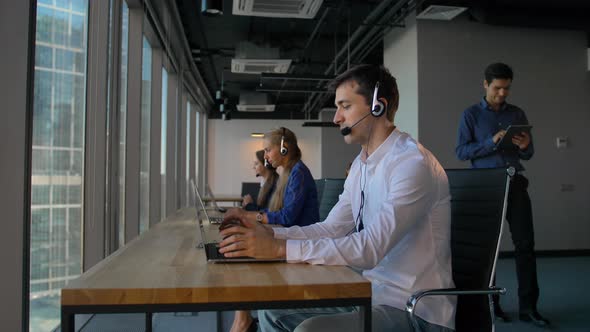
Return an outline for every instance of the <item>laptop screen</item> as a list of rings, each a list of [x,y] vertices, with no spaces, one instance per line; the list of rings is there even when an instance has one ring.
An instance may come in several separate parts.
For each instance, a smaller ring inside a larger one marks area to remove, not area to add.
[[[210,223],[209,217],[206,211],[204,204],[196,186],[193,180],[191,178],[190,182],[191,192],[191,202],[196,210],[196,219],[199,231],[198,237],[199,241],[197,247],[202,248],[207,241],[203,225],[203,222]]]

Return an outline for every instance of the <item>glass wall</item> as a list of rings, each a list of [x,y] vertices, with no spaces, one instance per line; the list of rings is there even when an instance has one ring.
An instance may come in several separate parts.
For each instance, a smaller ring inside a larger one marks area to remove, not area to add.
[[[149,205],[150,189],[149,184],[150,176],[150,139],[151,117],[151,104],[152,72],[152,49],[146,37],[143,37],[142,66],[141,112],[140,147],[141,145],[140,158],[140,189],[139,193],[140,197],[140,220],[139,229],[141,233],[149,228]]]
[[[126,152],[127,112],[127,80],[128,52],[129,12],[126,2],[122,0],[121,31],[120,62],[119,103],[118,123],[119,127],[118,172],[119,189],[118,193],[119,197],[118,212],[118,239],[119,247],[123,246],[125,242],[125,206]]]
[[[87,12],[88,2],[84,0],[56,1],[47,0],[38,2],[36,23],[34,101],[32,161],[32,182],[30,241],[30,297],[29,331],[50,331],[60,323],[59,294],[61,288],[70,280],[77,277],[82,272],[82,219],[84,176],[85,113],[86,90]]]
[[[162,67],[162,85],[161,98],[162,102],[161,109],[161,148],[160,169],[161,185],[160,190],[161,204],[160,215],[162,220],[166,218],[167,213],[166,204],[166,195],[167,191],[166,182],[166,165],[167,143],[167,126],[168,84],[168,73],[166,69]]]
[[[187,101],[186,106],[187,117],[186,118],[186,149],[185,168],[185,196],[187,199],[187,205],[190,205],[188,198],[189,198],[190,178],[190,169],[191,151],[190,147],[191,147],[191,105],[190,101]]]
[[[133,6],[129,8],[126,0],[111,0],[103,2],[91,2],[87,0],[38,0],[37,7],[35,49],[31,195],[29,251],[30,274],[24,282],[29,282],[29,331],[54,331],[60,322],[60,290],[71,280],[78,277],[83,271],[125,244],[125,240],[149,229],[151,195],[158,205],[156,193],[160,192],[161,219],[181,205],[180,200],[193,177],[198,181],[205,155],[199,142],[204,142],[206,116],[197,112],[198,105],[188,96],[198,94],[186,87],[186,119],[182,118],[183,106],[179,89],[185,89],[178,81],[177,67],[185,53],[174,54],[160,48],[159,41],[170,38],[167,42],[174,49],[179,33],[162,34],[152,26],[152,11],[141,2],[130,2]],[[161,149],[150,150],[154,139],[160,139]],[[157,175],[158,153],[160,157],[160,182],[153,177]],[[138,110],[140,117],[129,118],[129,110]],[[93,162],[92,167],[84,168],[85,155]],[[83,197],[85,193],[100,193],[95,197]],[[176,134],[186,128],[186,137]],[[136,175],[139,175],[139,187],[135,187]],[[93,55],[87,68],[87,55]],[[133,182],[134,188],[126,188],[128,182]],[[186,153],[186,164],[179,164]],[[84,221],[84,214],[94,217]],[[184,138],[187,149],[181,148]],[[102,210],[105,216],[95,217]],[[126,228],[131,230],[134,234],[126,234]],[[95,61],[94,56],[106,62]],[[143,14],[144,22],[137,19]],[[98,26],[88,26],[89,22]]]
[[[195,113],[195,171],[195,183],[198,187],[199,186],[201,185],[200,178],[200,174],[199,170],[200,166],[200,135],[201,131],[200,124],[200,112],[198,112],[198,110]]]

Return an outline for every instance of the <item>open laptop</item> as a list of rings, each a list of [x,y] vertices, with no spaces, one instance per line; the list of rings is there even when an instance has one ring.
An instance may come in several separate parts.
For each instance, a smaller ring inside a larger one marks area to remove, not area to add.
[[[210,263],[228,263],[251,262],[284,262],[286,259],[260,259],[249,257],[239,257],[229,258],[218,252],[218,243],[214,241],[207,241],[206,233],[202,222],[207,222],[211,225],[211,222],[206,209],[195,185],[191,179],[191,188],[193,195],[195,198],[195,205],[197,212],[197,222],[199,231],[198,236],[198,241],[197,248],[204,248],[207,260]]]
[[[206,185],[207,194],[208,194],[211,200],[211,203],[214,208],[219,212],[224,213],[228,210],[227,209],[223,207],[219,207],[217,203],[216,199],[209,185]]]

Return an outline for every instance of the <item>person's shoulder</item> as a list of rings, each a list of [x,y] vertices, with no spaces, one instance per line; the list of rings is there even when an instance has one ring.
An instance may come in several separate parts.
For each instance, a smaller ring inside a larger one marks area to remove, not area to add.
[[[518,106],[513,104],[507,103],[506,102],[507,108],[507,110],[514,112],[524,113],[524,110]]]
[[[463,111],[463,114],[467,115],[471,115],[480,111],[482,108],[480,103],[476,103],[469,106]]]
[[[298,160],[294,165],[292,169],[292,171],[302,171],[308,168],[302,160]]]
[[[296,175],[294,174],[299,174],[304,176],[308,174],[311,174],[311,172],[305,163],[301,160],[299,160],[293,167],[291,171],[291,174]]]

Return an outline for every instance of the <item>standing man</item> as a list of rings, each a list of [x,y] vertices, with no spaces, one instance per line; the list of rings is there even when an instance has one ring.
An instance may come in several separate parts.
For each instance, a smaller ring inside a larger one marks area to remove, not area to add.
[[[350,69],[336,78],[333,85],[337,110],[334,118],[347,144],[358,144],[363,148],[352,165],[339,200],[323,222],[301,227],[272,228],[244,219],[241,225],[221,230],[222,241],[220,251],[229,257],[245,256],[286,258],[287,262],[331,265],[346,265],[362,271],[363,276],[372,282],[372,331],[413,331],[404,309],[408,297],[417,290],[452,287],[450,236],[450,197],[446,173],[433,155],[407,134],[396,128],[393,122],[399,98],[396,82],[388,70],[380,66],[362,65]],[[349,331],[358,331],[360,315],[356,307],[312,309],[266,310],[258,314],[262,331]],[[416,310],[423,331],[448,332],[454,330],[455,298],[450,295],[426,298]]]
[[[531,202],[527,191],[528,181],[523,174],[524,169],[519,159],[528,160],[535,154],[532,139],[528,133],[522,132],[512,138],[512,149],[502,149],[495,146],[505,134],[508,125],[528,125],[528,121],[523,110],[506,102],[513,78],[512,68],[503,63],[495,63],[487,66],[483,84],[486,94],[480,102],[467,108],[463,113],[459,127],[456,154],[460,160],[470,160],[473,168],[494,168],[514,166],[517,171],[510,184],[506,217],[509,224],[515,251],[516,270],[518,279],[519,311],[519,319],[540,326],[546,326],[550,323],[537,312],[537,302],[539,295],[534,248],[534,235]],[[510,321],[499,305],[499,299],[497,295],[494,299],[494,310],[497,318],[506,321]]]

